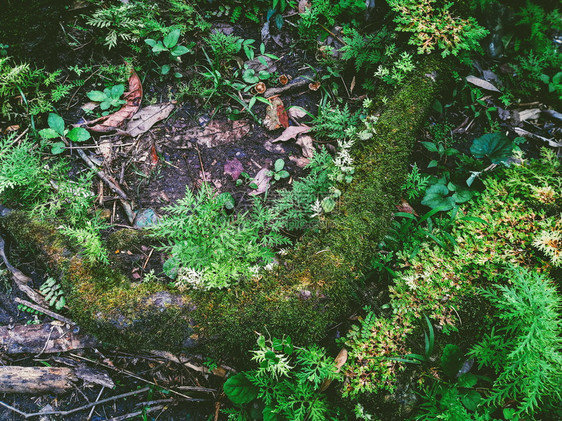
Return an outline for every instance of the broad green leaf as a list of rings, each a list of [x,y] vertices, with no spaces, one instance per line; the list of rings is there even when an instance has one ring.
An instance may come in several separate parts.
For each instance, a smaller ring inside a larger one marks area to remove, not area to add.
[[[475,375],[470,373],[465,373],[458,378],[458,384],[460,387],[471,388],[475,386],[479,378]]]
[[[56,155],[61,153],[65,151],[65,144],[62,142],[56,142],[51,145],[51,154]]]
[[[276,172],[277,172],[281,171],[284,167],[285,164],[283,159],[277,159],[275,162],[274,167]]]
[[[289,172],[285,171],[287,170],[283,170],[277,173],[278,177],[282,179],[284,178],[288,178],[290,176]]]
[[[100,91],[91,91],[87,93],[88,98],[93,101],[97,102],[101,102],[105,100],[107,97],[107,96],[104,92]]]
[[[169,72],[171,68],[169,65],[166,64],[161,67],[161,74],[163,75],[167,75]]]
[[[441,358],[441,368],[450,379],[455,379],[457,374],[461,368],[463,364],[464,355],[458,346],[454,344],[447,344],[443,350]]]
[[[145,43],[151,47],[154,47],[157,43],[157,41],[152,39],[145,39]]]
[[[455,202],[459,204],[464,203],[471,199],[473,195],[473,192],[469,190],[463,189],[457,189],[457,190],[452,196],[455,201]]]
[[[176,45],[178,41],[180,34],[180,29],[176,29],[172,31],[168,34],[168,35],[164,37],[163,42],[164,46],[170,49]]]
[[[123,94],[125,90],[125,86],[122,84],[118,84],[120,85],[114,85],[111,89],[111,97],[114,99],[119,99]]]
[[[422,201],[423,205],[430,207],[433,209],[439,208],[443,211],[452,209],[455,205],[455,200],[452,196],[448,196],[449,192],[446,186],[440,184],[436,184],[428,188]]]
[[[44,138],[45,139],[51,139],[56,138],[61,136],[61,135],[51,128],[46,128],[48,129],[43,129],[39,131],[40,136]]]
[[[221,194],[220,194],[218,198],[223,203],[225,208],[229,210],[233,209],[235,206],[235,200],[231,193],[225,192]]]
[[[461,401],[466,408],[471,411],[475,411],[477,409],[478,405],[482,398],[482,396],[478,392],[474,390],[469,390],[465,395],[461,397]]]
[[[271,76],[272,75],[268,72],[264,70],[261,71],[260,70],[258,75],[261,80],[266,80],[270,78]]]
[[[175,57],[178,57],[187,53],[191,51],[186,47],[184,46],[177,46],[171,51],[171,55]]]
[[[323,210],[325,213],[329,213],[333,211],[336,205],[336,203],[332,198],[328,197],[326,197],[321,201],[321,205]]]
[[[172,257],[165,261],[163,265],[163,271],[169,278],[174,279],[176,278],[178,274],[179,264],[178,259],[174,257]]]
[[[508,137],[501,133],[492,133],[490,134],[486,134],[478,138],[474,139],[473,143],[470,149],[471,152],[475,158],[481,159],[486,157],[490,159],[493,164],[497,164],[505,161],[511,157],[513,148],[513,144]]]
[[[241,405],[246,404],[256,399],[259,390],[243,373],[239,373],[234,376],[229,378],[225,383],[223,389],[226,395],[233,403]]]
[[[156,54],[158,54],[163,51],[169,51],[169,49],[164,46],[161,41],[159,41],[152,47],[152,51]]]
[[[436,144],[432,142],[421,142],[422,144],[428,151],[433,152],[438,152],[438,148]]]
[[[107,99],[100,103],[100,106],[101,110],[108,110],[111,106],[111,100],[109,99]]]
[[[85,129],[80,127],[75,127],[67,133],[67,138],[74,142],[83,142],[87,140],[91,137],[89,132]]]
[[[60,135],[64,136],[65,123],[61,116],[58,115],[54,113],[50,113],[48,117],[48,124],[50,128],[51,128]]]
[[[247,83],[254,84],[260,81],[258,75],[257,77],[254,70],[252,69],[246,69],[243,74],[242,76],[243,80]]]

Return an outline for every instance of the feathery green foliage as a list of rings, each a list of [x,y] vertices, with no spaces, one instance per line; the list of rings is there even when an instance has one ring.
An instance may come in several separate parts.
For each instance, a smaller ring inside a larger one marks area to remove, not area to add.
[[[490,394],[486,399],[486,403],[499,407],[510,401],[517,402],[517,416],[530,416],[544,409],[556,407],[562,400],[562,321],[562,300],[555,286],[551,280],[535,271],[513,267],[507,273],[512,285],[500,285],[497,290],[486,289],[482,292],[492,303],[496,309],[496,322],[493,330],[471,350],[470,355],[476,358],[480,366],[491,366],[498,376],[495,380]]]

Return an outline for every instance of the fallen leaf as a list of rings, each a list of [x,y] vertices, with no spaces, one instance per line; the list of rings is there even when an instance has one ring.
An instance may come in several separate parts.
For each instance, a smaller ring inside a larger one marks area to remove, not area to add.
[[[310,90],[315,91],[316,91],[320,88],[321,84],[319,81],[315,81],[317,82],[312,82],[308,85]]]
[[[309,0],[299,0],[298,7],[298,13],[301,14],[305,13],[308,8],[308,11],[311,7],[311,1]]]
[[[310,162],[311,161],[307,158],[291,156],[289,156],[289,160],[293,162],[297,166],[300,168],[303,168],[307,166]]]
[[[158,163],[159,159],[156,149],[155,145],[152,145],[151,147],[150,154],[151,159],[151,163],[154,167]]]
[[[300,146],[302,149],[302,153],[305,158],[312,158],[314,154],[313,138],[309,135],[301,135],[296,142],[296,144]]]
[[[342,348],[336,357],[334,361],[334,363],[337,369],[336,372],[339,372],[343,366],[347,361],[348,357],[348,353],[346,349]],[[325,379],[321,384],[319,389],[319,393],[324,391],[329,387],[332,382],[332,379]]]
[[[286,128],[289,127],[289,122],[287,113],[284,107],[284,104],[281,103],[281,104],[277,106],[277,115],[280,123],[282,127]]]
[[[484,89],[495,92],[501,92],[492,84],[483,79],[470,75],[466,77],[467,82],[468,82]]]
[[[307,132],[311,129],[310,128],[309,126],[302,125],[304,126],[290,126],[285,129],[282,134],[272,141],[273,142],[287,141],[291,139],[296,138],[299,134]]]
[[[289,116],[290,117],[296,120],[307,116],[308,112],[303,108],[298,106],[293,106],[288,109],[287,112]]]
[[[285,149],[279,144],[274,144],[270,141],[269,140],[265,141],[263,145],[265,149],[269,152],[275,153],[284,154],[286,153]]]
[[[231,160],[227,160],[224,165],[224,173],[230,175],[234,181],[236,181],[244,170],[244,168],[240,161],[236,158],[235,158]]]
[[[119,127],[123,125],[124,122],[132,117],[138,110],[142,101],[143,92],[141,80],[133,69],[131,69],[131,74],[129,78],[129,90],[124,95],[126,102],[118,111],[91,121],[80,124],[79,126],[84,126],[91,131],[104,133],[105,132],[119,131]]]
[[[269,176],[270,170],[266,168],[262,168],[256,175],[251,182],[256,184],[257,188],[252,191],[249,195],[258,195],[264,193],[268,189],[271,178],[271,176]]]
[[[231,120],[222,121],[214,120],[204,127],[197,127],[187,130],[182,136],[184,140],[190,140],[194,139],[199,145],[208,147],[210,148],[235,142],[249,133],[252,125],[246,120],[230,121]]]
[[[401,199],[401,201],[400,205],[397,205],[396,207],[399,212],[403,212],[412,214],[416,216],[418,216],[418,214],[417,213],[405,199]]]
[[[533,120],[538,119],[542,111],[538,108],[531,108],[533,109],[528,109],[520,111],[515,111],[515,114],[518,115],[519,121]]]
[[[279,97],[274,97],[269,99],[270,103],[266,108],[266,115],[263,121],[263,124],[265,128],[271,131],[280,128],[282,125],[279,118],[278,110],[279,106],[283,107],[284,111],[284,105],[282,101]]]
[[[148,131],[153,125],[169,116],[174,107],[174,105],[170,103],[158,104],[150,105],[139,110],[131,119],[127,125],[126,131],[130,136],[135,137]]]

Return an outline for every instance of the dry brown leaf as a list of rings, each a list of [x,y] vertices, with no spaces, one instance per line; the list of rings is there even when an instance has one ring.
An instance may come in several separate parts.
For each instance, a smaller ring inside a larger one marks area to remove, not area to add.
[[[297,167],[302,168],[306,167],[310,162],[310,160],[306,158],[301,157],[289,156],[289,160],[293,162]]]
[[[307,116],[308,115],[307,111],[303,108],[298,106],[292,106],[287,110],[288,116],[296,120]]]
[[[266,115],[263,121],[263,124],[265,128],[271,131],[282,127],[279,117],[278,110],[279,107],[283,107],[284,110],[284,105],[282,101],[279,97],[274,97],[269,99],[270,103],[266,108]]]
[[[538,108],[534,108],[532,109],[528,109],[520,111],[515,112],[518,116],[519,121],[533,120],[538,119],[542,111]]]
[[[224,121],[213,120],[206,127],[196,127],[188,130],[182,135],[183,139],[188,140],[195,139],[198,145],[209,147],[210,148],[235,142],[246,135],[250,132],[251,126],[247,120],[231,121],[230,120]]]
[[[492,84],[483,79],[470,75],[466,77],[467,82],[468,82],[484,89],[495,92],[502,92],[499,90]]]
[[[150,105],[139,110],[131,119],[127,125],[127,132],[130,136],[135,137],[148,131],[153,125],[169,116],[174,107],[174,105],[170,103],[158,104]]]
[[[309,135],[304,134],[306,135],[301,135],[296,142],[297,146],[298,144],[302,149],[302,153],[305,158],[312,158],[314,154],[313,138]]]
[[[396,207],[399,212],[403,212],[412,214],[416,216],[420,216],[417,213],[406,200],[402,198],[401,201],[400,205],[397,205]]]
[[[271,178],[269,175],[270,171],[266,168],[262,168],[256,175],[252,181],[252,183],[255,183],[258,187],[249,194],[251,195],[258,195],[264,193],[268,189]]]
[[[299,0],[298,6],[298,10],[299,14],[301,14],[305,13],[308,8],[308,11],[311,7],[311,1],[309,0]]]
[[[304,126],[290,126],[284,130],[282,134],[278,137],[271,142],[274,142],[287,141],[295,138],[300,134],[308,132],[311,128],[308,126],[302,125]]]
[[[131,74],[129,78],[129,90],[124,95],[126,102],[118,111],[103,117],[87,122],[81,124],[80,126],[84,126],[90,131],[99,132],[103,133],[108,132],[119,131],[119,127],[123,125],[124,122],[132,117],[138,110],[142,101],[143,92],[141,80],[133,69],[131,69]]]
[[[334,361],[336,368],[338,373],[347,361],[348,357],[348,353],[346,349],[342,348],[336,357]],[[331,379],[325,379],[321,384],[318,392],[322,392],[326,390],[330,385],[332,381]]]

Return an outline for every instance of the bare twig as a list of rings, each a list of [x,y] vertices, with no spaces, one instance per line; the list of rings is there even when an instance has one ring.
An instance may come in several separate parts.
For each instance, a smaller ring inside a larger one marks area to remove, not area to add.
[[[100,401],[99,400],[105,388],[106,387],[102,386],[98,395],[95,402],[95,403]],[[92,406],[92,408],[87,418],[87,421],[89,421],[90,420],[92,416],[94,411],[95,411],[96,406]]]
[[[124,398],[140,394],[149,391],[151,387],[145,387],[140,389],[111,397],[84,405],[70,410],[64,411],[49,411],[33,413],[26,413],[20,410],[1,401],[0,400],[0,405],[1,405],[19,414],[25,418],[25,419],[37,416],[54,415],[60,415],[64,416],[87,409],[97,405],[118,400]]]
[[[166,407],[165,405],[161,405],[153,407],[147,408],[146,408],[142,410],[130,413],[120,416],[107,419],[104,421],[122,421],[135,417],[141,416],[145,414],[157,411],[163,409],[167,408]]]
[[[54,319],[73,326],[77,324],[75,322],[61,315],[43,307],[25,300],[15,297],[14,300],[17,303],[22,304],[26,306],[42,313]]]

